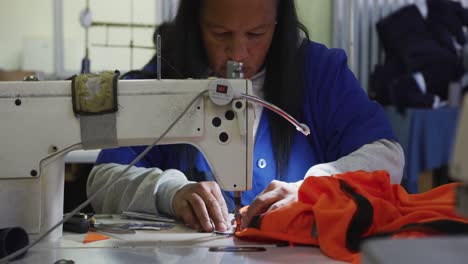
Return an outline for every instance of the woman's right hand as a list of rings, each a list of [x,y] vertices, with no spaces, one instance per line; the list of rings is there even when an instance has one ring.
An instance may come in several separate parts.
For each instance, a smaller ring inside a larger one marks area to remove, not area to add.
[[[179,189],[176,193],[173,200],[173,206],[176,217],[183,220],[188,225],[198,230],[202,230],[208,232],[216,231],[225,232],[231,228],[227,207],[219,186],[216,182],[212,181],[208,182],[191,183]]]

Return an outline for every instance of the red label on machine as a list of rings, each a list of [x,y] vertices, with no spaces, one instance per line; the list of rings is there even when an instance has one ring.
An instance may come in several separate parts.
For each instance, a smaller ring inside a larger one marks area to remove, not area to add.
[[[228,86],[224,85],[220,85],[218,84],[216,88],[216,92],[219,93],[227,94],[228,88]]]

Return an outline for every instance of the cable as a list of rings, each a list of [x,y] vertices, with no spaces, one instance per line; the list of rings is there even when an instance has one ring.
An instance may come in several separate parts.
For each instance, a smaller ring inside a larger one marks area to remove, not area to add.
[[[99,189],[84,202],[71,212],[66,215],[63,219],[48,230],[36,240],[34,242],[23,248],[1,259],[0,258],[0,263],[6,263],[11,260],[22,254],[37,244],[57,228],[72,217],[79,212],[85,207],[101,192],[113,185],[123,175],[132,167],[137,163],[156,145],[163,139],[189,110],[195,103],[202,96],[207,93],[207,90],[204,90],[197,95],[190,103],[187,107],[163,133],[137,157],[121,172],[119,174],[114,180],[103,186]]]
[[[81,143],[78,143],[71,145],[59,151],[54,153],[47,157],[41,160],[40,159],[39,168],[39,175],[41,174],[42,170],[43,164],[51,159],[64,153],[67,153],[72,151],[81,149],[82,148],[82,144]]]
[[[279,115],[295,126],[297,130],[304,134],[307,137],[310,133],[310,129],[306,124],[298,122],[298,121],[286,112],[280,108],[258,97],[250,95],[244,94],[240,94],[241,97],[254,102],[260,104],[265,107]]]

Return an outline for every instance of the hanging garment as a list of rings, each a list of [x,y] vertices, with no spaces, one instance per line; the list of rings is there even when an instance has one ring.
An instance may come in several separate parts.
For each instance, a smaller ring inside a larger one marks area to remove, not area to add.
[[[468,25],[468,9],[464,9],[460,3],[444,0],[427,0],[428,15],[426,19],[415,4],[405,6],[383,18],[375,25],[381,45],[385,53],[385,60],[383,64],[377,65],[370,77],[369,95],[384,105],[395,105],[401,113],[408,107],[429,108],[437,106],[438,100],[448,100],[448,88],[450,83],[459,81],[466,70],[463,64],[463,58],[458,48],[464,46],[466,41],[463,31],[464,26]],[[425,84],[421,85],[413,80],[413,74],[421,74]]]
[[[389,175],[386,171],[378,171],[372,172],[358,171],[327,177],[308,177],[301,186],[298,193],[298,201],[255,217],[246,229],[236,233],[238,238],[260,241],[285,241],[298,244],[318,246],[324,254],[334,259],[351,262],[359,260],[359,247],[361,242],[366,239],[385,236],[394,237],[417,237],[438,234],[451,234],[468,233],[468,219],[464,219],[455,213],[454,191],[457,183],[442,186],[425,193],[417,194],[408,194],[401,185],[391,185]]]

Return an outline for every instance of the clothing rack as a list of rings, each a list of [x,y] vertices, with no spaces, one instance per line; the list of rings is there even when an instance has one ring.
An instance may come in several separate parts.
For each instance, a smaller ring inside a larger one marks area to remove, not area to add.
[[[384,55],[380,47],[375,24],[382,18],[405,5],[416,4],[420,9],[423,15],[427,15],[426,0],[334,0],[333,23],[333,47],[344,49],[348,55],[350,67],[360,82],[363,88],[367,91],[369,86],[369,77],[376,64],[383,62]],[[467,7],[468,7],[468,0],[457,0]]]

